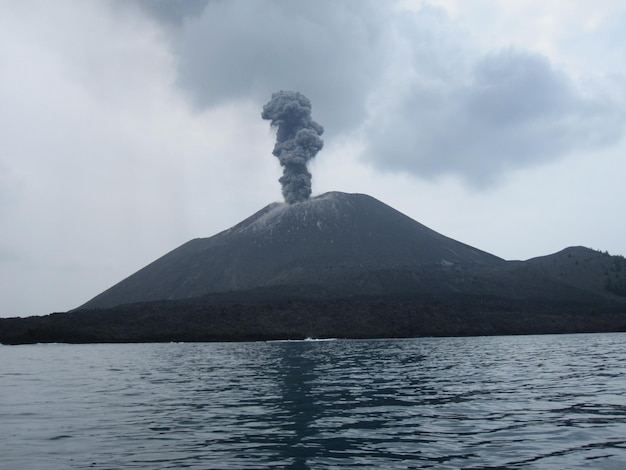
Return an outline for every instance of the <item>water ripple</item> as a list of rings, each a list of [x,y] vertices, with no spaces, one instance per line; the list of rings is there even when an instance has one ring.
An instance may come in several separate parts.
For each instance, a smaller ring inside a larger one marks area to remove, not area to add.
[[[45,345],[2,347],[3,363],[0,373],[0,452],[3,469],[224,468],[433,468],[450,469],[529,468],[622,468],[626,457],[626,392],[624,334],[590,335],[307,342],[107,345]]]

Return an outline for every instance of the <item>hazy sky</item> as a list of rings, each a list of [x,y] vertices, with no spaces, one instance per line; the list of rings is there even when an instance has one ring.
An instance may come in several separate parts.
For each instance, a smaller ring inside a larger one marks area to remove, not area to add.
[[[271,202],[281,200],[280,165],[272,154],[274,135],[261,116],[262,107],[278,89],[300,91],[312,101],[312,118],[324,126],[324,147],[309,167],[313,177],[313,196],[332,190],[370,194],[440,233],[507,259],[528,259],[578,244],[626,256],[626,31],[626,2],[573,0],[304,1],[0,0],[0,316],[21,316],[71,310],[189,239],[210,236],[235,224]]]

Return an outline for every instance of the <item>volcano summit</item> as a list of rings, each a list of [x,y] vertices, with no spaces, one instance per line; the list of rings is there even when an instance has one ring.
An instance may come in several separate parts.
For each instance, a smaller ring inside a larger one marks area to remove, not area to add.
[[[203,296],[211,293],[283,286],[315,286],[320,289],[335,291],[339,287],[352,294],[357,285],[349,286],[367,274],[403,270],[417,270],[426,266],[500,266],[504,260],[441,235],[368,195],[332,192],[296,204],[278,203],[270,204],[234,227],[209,238],[195,239],[174,250],[85,304],[80,308],[109,308],[124,304],[160,300],[176,300]]]

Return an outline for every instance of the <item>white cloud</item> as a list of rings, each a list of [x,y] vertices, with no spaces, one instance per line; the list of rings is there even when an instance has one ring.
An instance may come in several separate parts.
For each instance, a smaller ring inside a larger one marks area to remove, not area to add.
[[[258,208],[259,192],[267,191],[279,174],[271,157],[260,158],[256,143],[263,140],[271,149],[271,136],[261,120],[247,118],[259,111],[248,102],[195,114],[172,86],[175,76],[174,62],[151,24],[136,17],[119,17],[103,3],[58,2],[3,12],[0,57],[3,69],[0,79],[0,136],[4,147],[0,170],[0,215],[3,229],[0,238],[2,315],[43,313],[39,296],[45,297],[48,310],[70,309],[193,236],[208,236],[237,221],[233,206],[242,205],[241,215]]]

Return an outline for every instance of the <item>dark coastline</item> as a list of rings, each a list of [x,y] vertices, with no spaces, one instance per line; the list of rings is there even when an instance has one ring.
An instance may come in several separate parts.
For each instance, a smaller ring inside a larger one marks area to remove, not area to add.
[[[423,295],[419,296],[361,296],[320,300],[291,298],[273,302],[255,301],[235,302],[223,296],[185,301],[154,302],[128,305],[107,309],[80,310],[37,317],[0,319],[0,340],[3,344],[66,343],[257,341],[314,338],[402,338],[406,337],[510,335],[612,332],[626,331],[626,305],[621,302],[589,302],[544,301],[536,299],[506,299],[494,297],[464,295],[452,296]]]

